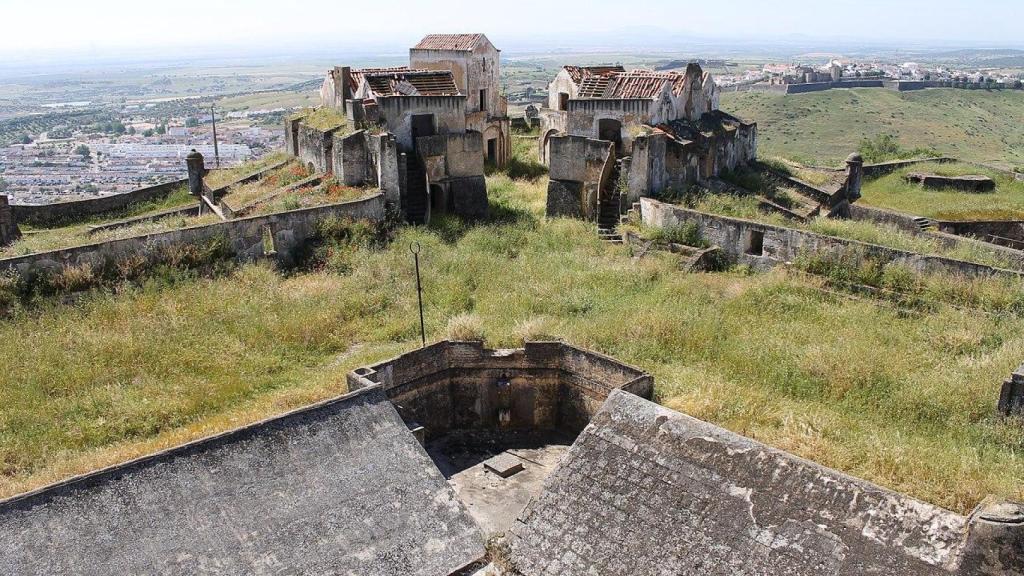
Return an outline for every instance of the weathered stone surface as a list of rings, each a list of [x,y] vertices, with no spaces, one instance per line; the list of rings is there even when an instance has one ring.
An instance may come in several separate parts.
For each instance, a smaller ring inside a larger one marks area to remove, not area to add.
[[[583,182],[571,181],[565,181],[550,179],[548,185],[546,211],[548,217],[562,217],[583,218],[583,202],[584,186]]]
[[[485,177],[480,175],[475,177],[453,178],[448,183],[452,213],[471,219],[481,219],[487,217],[489,209]]]
[[[274,574],[447,575],[484,555],[482,536],[453,492],[377,386],[220,436],[207,439],[0,503],[0,574]]]
[[[957,573],[967,519],[765,446],[622,391],[614,391],[546,482],[544,492],[522,514],[510,540],[512,563],[525,574],[677,575],[786,576],[887,574],[907,576]]]
[[[978,175],[946,176],[924,173],[911,173],[906,176],[907,181],[913,183],[920,183],[923,187],[931,189],[953,189],[968,192],[987,192],[995,190],[995,181],[986,176]]]
[[[0,246],[4,246],[13,242],[22,236],[15,220],[7,195],[0,195]]]

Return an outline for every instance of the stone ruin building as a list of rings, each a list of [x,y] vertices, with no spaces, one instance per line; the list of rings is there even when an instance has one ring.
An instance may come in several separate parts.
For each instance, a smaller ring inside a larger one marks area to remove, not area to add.
[[[68,480],[0,502],[0,572],[7,574],[215,574],[506,575],[728,575],[732,576],[889,575],[1006,576],[1024,573],[1024,506],[987,498],[968,518],[820,466],[650,402],[654,379],[641,370],[560,342],[527,342],[522,349],[490,350],[478,342],[439,342],[348,374],[349,393],[257,423]]]
[[[620,66],[583,67],[565,66],[550,85],[548,107],[542,111],[542,135],[538,145],[540,158],[550,166],[547,212],[552,216],[574,216],[596,221],[604,229],[614,228],[625,208],[645,196],[655,195],[670,189],[686,189],[689,185],[756,159],[756,126],[719,110],[719,91],[712,77],[697,64],[689,64],[685,72],[626,71]]]
[[[378,185],[392,205],[398,207],[407,220],[416,223],[426,222],[432,213],[449,212],[468,217],[483,217],[487,212],[484,161],[499,167],[507,164],[511,150],[510,121],[507,114],[507,102],[499,90],[500,52],[483,34],[431,34],[410,49],[410,66],[358,69],[340,65],[329,71],[321,89],[321,106],[340,111],[347,118],[344,124],[324,130],[311,127],[299,116],[286,121],[286,140],[289,151],[321,172],[336,174],[345,185]]]

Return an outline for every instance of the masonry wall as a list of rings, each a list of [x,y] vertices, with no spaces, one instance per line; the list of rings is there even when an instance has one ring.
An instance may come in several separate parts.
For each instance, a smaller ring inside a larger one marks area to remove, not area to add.
[[[707,214],[656,201],[644,197],[641,201],[642,222],[653,226],[664,227],[691,222],[696,224],[705,238],[718,246],[735,261],[749,265],[756,269],[766,269],[793,261],[803,253],[840,255],[846,253],[879,259],[884,262],[903,265],[919,273],[939,273],[975,277],[997,276],[1024,278],[1024,272],[1002,269],[943,257],[919,254],[856,241],[832,237],[805,231],[760,223],[741,219]],[[751,248],[760,244],[760,251]]]
[[[559,216],[578,217],[591,220],[597,217],[597,207],[601,189],[613,168],[615,160],[614,146],[611,142],[575,136],[556,136],[549,139],[550,160],[549,181],[547,204],[547,216]]]
[[[332,149],[333,156],[332,163],[337,180],[344,185],[351,186],[376,185],[376,171],[372,168],[370,151],[366,132],[362,129],[350,134],[334,134]]]
[[[31,278],[56,272],[66,267],[91,266],[95,271],[129,257],[147,256],[158,250],[176,245],[207,243],[223,237],[237,261],[250,261],[269,256],[284,265],[294,264],[308,241],[316,236],[318,222],[328,218],[341,217],[379,221],[384,218],[384,195],[376,195],[350,202],[258,216],[110,241],[4,259],[0,259],[0,271],[12,270],[24,277]],[[274,252],[269,254],[264,251],[264,229],[268,229],[273,238]]]
[[[412,119],[413,115],[430,114],[434,116],[435,134],[443,134],[464,132],[466,128],[466,96],[397,96],[377,98],[380,117],[385,120],[387,131],[395,135],[400,150],[407,152],[413,149]]]
[[[987,240],[996,237],[1024,243],[1024,221],[938,221],[938,227],[940,231],[961,236],[967,236]]]
[[[429,439],[456,430],[559,430],[575,434],[583,428],[610,392],[617,387],[648,398],[652,393],[653,381],[646,373],[601,355],[557,342],[528,342],[523,349],[505,350],[488,350],[479,342],[450,342],[444,341],[414,351],[370,367],[357,369],[349,375],[349,387],[354,390],[380,383],[405,420],[424,426]],[[507,421],[501,418],[502,409],[508,410]]]
[[[10,205],[16,222],[39,227],[52,227],[81,220],[90,216],[124,210],[136,204],[164,199],[173,192],[183,187],[187,187],[188,179],[180,179],[119,194],[89,199],[38,205]]]
[[[298,129],[297,137],[298,149],[298,157],[303,163],[312,167],[314,172],[325,173],[333,173],[334,153],[333,149],[335,135],[341,127],[334,128],[325,132],[300,123]]]

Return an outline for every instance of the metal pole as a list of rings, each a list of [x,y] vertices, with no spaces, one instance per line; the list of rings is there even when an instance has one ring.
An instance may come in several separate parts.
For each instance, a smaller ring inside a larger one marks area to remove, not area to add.
[[[211,104],[211,115],[213,134],[213,139],[215,158],[216,167],[220,169],[219,153],[217,135],[215,113],[214,106],[215,105]]]
[[[421,341],[423,346],[425,347],[425,330],[423,309],[422,292],[420,276],[419,261],[418,256],[420,252],[420,245],[417,241],[410,244],[410,250],[414,256],[415,267],[417,286],[417,290],[421,331]]]

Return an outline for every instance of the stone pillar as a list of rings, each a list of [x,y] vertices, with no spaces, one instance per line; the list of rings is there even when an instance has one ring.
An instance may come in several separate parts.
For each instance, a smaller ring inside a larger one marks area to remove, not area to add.
[[[204,157],[194,149],[186,156],[186,161],[188,173],[189,189],[190,194],[194,196],[199,197],[203,195],[203,178],[205,174]]]
[[[1024,416],[1024,365],[1021,365],[1003,384],[998,404],[998,411],[1006,416],[1015,415],[1019,415]]]
[[[852,203],[861,197],[861,190],[863,175],[863,159],[860,154],[855,153],[850,155],[846,161],[847,167],[847,175],[845,188],[846,192],[846,199]]]
[[[14,217],[13,211],[6,195],[0,195],[0,246],[5,246],[20,238],[21,234]]]
[[[969,518],[968,533],[960,568],[956,574],[978,576],[1007,576],[1024,574],[1024,504],[1004,501],[989,496],[978,506]]]

